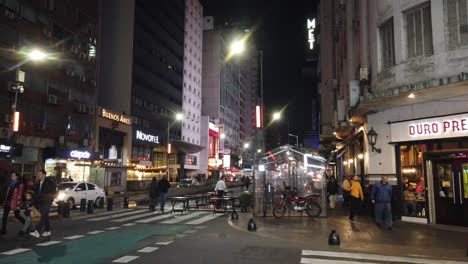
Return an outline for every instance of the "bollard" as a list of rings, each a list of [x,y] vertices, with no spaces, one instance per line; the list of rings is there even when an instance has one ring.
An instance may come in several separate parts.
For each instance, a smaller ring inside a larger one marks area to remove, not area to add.
[[[69,218],[70,216],[70,207],[68,203],[64,203],[63,209],[62,213],[63,212],[62,216],[65,218]]]
[[[88,201],[84,198],[80,200],[80,212],[85,212],[86,210],[86,201]]]
[[[340,240],[338,232],[336,230],[332,230],[330,233],[329,237],[328,244],[331,245],[337,246],[340,245]]]
[[[124,198],[124,203],[123,207],[126,208],[128,208],[129,202],[129,198],[125,193]]]
[[[107,211],[112,211],[113,209],[113,197],[109,197],[107,201]]]
[[[156,209],[155,208],[156,206],[153,199],[150,199],[149,208],[150,211],[155,211]]]
[[[234,207],[233,210],[231,214],[231,220],[238,220],[239,219],[238,214],[235,209]]]
[[[58,202],[57,213],[60,215],[64,216],[64,209],[65,205],[64,201],[60,201]],[[68,207],[68,204],[67,205]]]
[[[257,230],[257,226],[253,218],[251,218],[248,223],[248,231],[255,231]]]
[[[94,201],[90,200],[88,200],[87,209],[87,214],[93,214],[94,212]]]
[[[97,199],[96,207],[99,208],[104,208],[104,199],[105,198],[101,197]]]

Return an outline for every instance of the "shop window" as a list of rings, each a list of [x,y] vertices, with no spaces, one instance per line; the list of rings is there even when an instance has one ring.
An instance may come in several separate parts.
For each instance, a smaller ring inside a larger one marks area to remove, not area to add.
[[[423,153],[427,151],[427,146],[424,144],[420,145],[404,145],[400,146],[400,153],[401,173],[403,188],[403,216],[426,217],[425,207],[426,209],[426,200],[425,193],[426,187],[423,164]]]

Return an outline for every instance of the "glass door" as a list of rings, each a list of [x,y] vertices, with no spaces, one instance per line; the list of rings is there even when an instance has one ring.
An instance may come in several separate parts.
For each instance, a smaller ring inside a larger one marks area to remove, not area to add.
[[[440,159],[434,160],[433,172],[435,205],[436,211],[436,223],[441,224],[468,226],[468,188],[466,183],[468,182],[468,159],[458,157],[466,157],[458,154],[448,156],[440,157]]]

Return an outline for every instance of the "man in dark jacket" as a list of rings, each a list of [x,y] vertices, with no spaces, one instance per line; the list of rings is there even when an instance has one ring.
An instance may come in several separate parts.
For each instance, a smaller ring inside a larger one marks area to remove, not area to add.
[[[156,177],[153,177],[149,187],[150,205],[150,209],[151,211],[155,211],[155,206],[159,193],[158,187],[158,183],[156,179]]]
[[[330,208],[335,208],[336,204],[337,197],[338,193],[339,186],[334,176],[331,176],[326,186],[326,190],[329,198]]]
[[[57,191],[56,184],[54,180],[46,176],[45,170],[41,170],[37,172],[37,177],[39,181],[36,184],[34,188],[36,208],[40,208],[39,209],[41,215],[40,220],[36,227],[36,231],[29,234],[35,237],[39,237],[39,232],[42,232],[42,237],[48,237],[51,235],[49,218],[49,214],[52,203],[55,197]]]
[[[164,214],[164,208],[168,191],[170,187],[170,184],[166,177],[165,177],[158,181],[158,188],[160,196],[160,207],[163,214]]]
[[[375,204],[375,220],[377,225],[380,226],[382,225],[382,219],[387,229],[392,230],[392,212],[391,208],[392,192],[392,186],[388,182],[388,176],[383,176],[381,181],[373,186],[371,195],[372,199],[372,203]]]

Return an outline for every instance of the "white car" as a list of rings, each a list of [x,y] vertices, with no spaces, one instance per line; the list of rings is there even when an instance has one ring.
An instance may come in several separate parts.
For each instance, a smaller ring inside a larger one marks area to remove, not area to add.
[[[60,201],[64,201],[69,204],[70,208],[74,208],[75,206],[80,204],[81,199],[86,199],[86,201],[91,200],[95,202],[95,205],[98,205],[101,199],[105,202],[105,194],[104,190],[100,188],[96,185],[92,183],[86,182],[65,182],[57,185],[58,190],[58,194],[54,202],[57,203]]]

